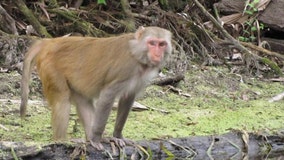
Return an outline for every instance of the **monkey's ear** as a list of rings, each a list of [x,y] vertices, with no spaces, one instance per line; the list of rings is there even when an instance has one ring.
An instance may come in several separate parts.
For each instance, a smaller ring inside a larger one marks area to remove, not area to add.
[[[142,26],[140,26],[135,33],[135,39],[140,39],[141,36],[145,30],[146,29]]]

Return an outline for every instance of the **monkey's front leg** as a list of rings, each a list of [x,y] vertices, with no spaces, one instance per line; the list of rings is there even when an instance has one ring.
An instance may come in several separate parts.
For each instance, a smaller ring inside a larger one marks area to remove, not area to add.
[[[109,89],[105,89],[107,90],[102,90],[98,99],[95,107],[94,120],[94,124],[92,130],[92,135],[90,138],[90,142],[93,147],[99,150],[103,150],[104,148],[102,144],[101,145],[102,136],[103,132],[104,132],[107,121],[108,118],[115,98],[115,93],[113,93],[113,90]]]
[[[130,111],[135,99],[135,94],[133,93],[129,93],[127,94],[120,97],[122,98],[119,99],[117,115],[116,120],[115,126],[113,134],[114,139],[110,139],[115,142],[117,146],[123,147],[127,144],[131,143],[132,144],[133,142],[129,140],[123,138],[122,133],[122,131],[124,127],[126,121]]]

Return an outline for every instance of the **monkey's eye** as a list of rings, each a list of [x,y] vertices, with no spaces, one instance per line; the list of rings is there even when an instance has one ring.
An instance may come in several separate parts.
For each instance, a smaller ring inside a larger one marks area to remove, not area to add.
[[[160,42],[159,45],[159,47],[164,47],[168,44],[167,43],[163,41],[164,42]]]
[[[157,42],[153,40],[151,40],[147,42],[152,46],[156,46],[157,44]]]

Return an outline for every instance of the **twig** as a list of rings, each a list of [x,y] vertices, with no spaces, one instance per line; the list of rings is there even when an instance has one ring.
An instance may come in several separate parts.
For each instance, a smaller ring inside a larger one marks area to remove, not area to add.
[[[266,49],[255,45],[251,43],[241,42],[240,43],[245,46],[258,51],[266,54],[271,56],[275,56],[279,58],[284,59],[284,55],[282,55],[276,52],[270,51]]]
[[[239,150],[238,151],[238,152],[229,158],[234,159],[235,159],[238,154],[241,153],[242,150],[241,149],[239,146],[228,139],[227,138],[223,138],[226,140],[234,147]]]
[[[210,159],[210,160],[214,160],[214,158],[213,158],[211,153],[212,151],[212,149],[214,145],[215,141],[215,137],[213,137],[212,143],[210,145],[206,153],[207,153],[207,154]]]
[[[0,124],[0,128],[4,129],[5,131],[9,131],[9,129],[4,126],[5,125]]]
[[[9,103],[15,104],[19,104],[22,102],[20,100],[16,100],[4,99],[0,99],[0,103],[6,103],[4,102]],[[45,105],[45,102],[43,101],[33,100],[29,100],[28,104],[29,102],[29,104],[38,105]]]
[[[168,142],[175,146],[176,146],[182,149],[188,153],[190,155],[188,156],[186,157],[188,158],[194,158],[197,154],[193,149],[189,147],[185,147],[180,145],[176,143],[171,140],[168,140]]]
[[[169,114],[170,112],[165,110],[159,109],[152,107],[146,107],[150,109],[149,110],[159,111],[160,112],[165,114]]]
[[[168,87],[170,88],[167,90],[170,90],[174,92],[175,93],[179,93],[177,94],[183,96],[187,97],[191,97],[191,95],[187,93],[183,93],[181,89],[176,88],[170,85]]]
[[[269,100],[269,102],[273,102],[278,101],[284,98],[284,92],[281,93],[273,97]]]
[[[235,45],[238,50],[240,50],[240,52],[243,52],[251,55],[258,59],[261,59],[261,57],[253,53],[249,50],[243,46],[225,30],[215,18],[206,10],[198,0],[193,0],[194,2],[208,19],[210,19],[210,20],[217,28],[223,35],[224,36],[230,41],[231,41],[232,44]]]
[[[14,159],[14,160],[18,160],[18,158],[13,147],[11,147],[11,153]]]
[[[243,143],[244,143],[243,152],[243,160],[248,160],[249,150],[249,135],[246,131],[242,130],[241,129],[241,134],[243,135],[241,135]]]
[[[142,103],[139,103],[135,101],[132,107],[133,112],[134,111],[138,111],[149,110],[149,107],[146,106],[141,104]],[[113,105],[113,109],[119,108],[118,107],[118,102],[115,102]]]
[[[140,151],[142,151],[147,157],[145,159],[149,159],[150,158],[150,154],[140,145],[136,144],[135,146],[134,144],[135,148],[138,148],[138,151],[141,157],[141,155],[144,155],[143,154],[139,152]],[[143,159],[145,158],[143,157],[141,158]]]
[[[171,158],[175,158],[175,155],[169,150],[164,146],[163,142],[160,142],[160,148],[167,156],[167,157]]]
[[[5,27],[12,32],[10,33],[16,34],[14,35],[18,35],[18,32],[15,24],[15,20],[10,16],[4,8],[0,5],[0,16],[1,14],[0,20],[2,21],[1,23],[7,26]]]
[[[132,13],[133,17],[137,18],[141,18],[150,22],[154,20],[150,17],[142,14]]]

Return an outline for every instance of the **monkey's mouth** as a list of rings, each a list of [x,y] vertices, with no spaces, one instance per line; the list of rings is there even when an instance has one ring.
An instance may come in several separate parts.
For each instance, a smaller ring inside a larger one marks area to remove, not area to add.
[[[158,53],[154,53],[153,55],[152,53],[151,61],[155,63],[160,63],[162,58],[162,55]]]

